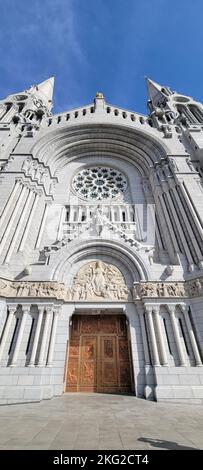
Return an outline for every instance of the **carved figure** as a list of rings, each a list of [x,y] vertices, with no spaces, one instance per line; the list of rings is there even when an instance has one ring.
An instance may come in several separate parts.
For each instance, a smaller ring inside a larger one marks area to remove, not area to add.
[[[125,299],[127,300],[129,296],[129,290],[126,286],[123,278],[119,270],[115,266],[109,265],[100,261],[96,261],[82,267],[79,271],[73,282],[72,295],[72,300],[84,300],[98,298],[102,298],[107,300],[112,299],[120,300]]]
[[[34,161],[30,163],[32,164],[30,165],[28,173],[30,174],[31,178],[35,179],[33,178],[35,178],[35,173],[38,165],[37,162]]]
[[[172,171],[179,171],[178,168],[177,164],[173,158],[170,158],[169,161],[169,167],[170,167]]]
[[[98,293],[98,295],[102,294],[104,291],[105,283],[105,279],[104,275],[105,273],[105,269],[103,269],[102,264],[101,262],[96,262],[96,264],[93,272],[93,276],[92,283],[94,287],[94,292],[97,293]]]
[[[31,162],[31,157],[27,157],[24,161],[22,166],[22,170],[24,170],[26,174],[28,173],[30,168]]]

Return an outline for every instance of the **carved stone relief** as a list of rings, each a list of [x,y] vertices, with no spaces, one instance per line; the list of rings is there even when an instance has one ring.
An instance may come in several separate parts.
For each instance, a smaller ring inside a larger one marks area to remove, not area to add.
[[[37,180],[39,184],[40,183],[44,183],[45,179],[48,175],[48,171],[43,165],[39,164],[38,163],[37,161],[33,161],[31,157],[27,157],[24,161],[22,166],[22,170],[23,170],[26,176],[30,176],[33,179]]]
[[[100,261],[96,261],[87,264],[80,269],[74,280],[72,290],[72,300],[118,300],[129,300],[130,296],[130,292],[126,285],[123,277],[121,273],[115,266]]]
[[[27,282],[25,281],[19,282],[4,280],[0,279],[0,296],[9,297],[38,297],[36,298],[45,297],[51,297],[66,300],[64,301],[70,300],[70,289],[65,288],[64,284],[60,284],[56,282],[50,281],[52,282]]]
[[[198,279],[194,279],[196,280],[189,281],[188,286],[188,295],[192,297],[194,297],[202,295],[202,285],[203,279],[202,282]]]
[[[21,281],[23,282],[0,279],[0,297],[8,298],[15,297],[19,298],[23,297],[46,298],[55,298],[64,302],[93,300],[96,301],[106,301],[110,300],[117,301],[132,301],[131,291],[126,285],[123,277],[120,271],[114,266],[100,261],[96,261],[87,264],[82,267],[74,279],[72,288],[68,287],[61,283],[54,281],[39,282]],[[183,297],[198,297],[203,295],[203,278],[182,282],[138,282],[134,283],[133,292],[133,300],[137,300],[146,297]]]
[[[187,294],[185,287],[183,282],[164,283],[150,282],[147,282],[143,283],[135,283],[134,286],[134,291],[133,293],[134,299],[138,299],[144,297],[185,297]]]

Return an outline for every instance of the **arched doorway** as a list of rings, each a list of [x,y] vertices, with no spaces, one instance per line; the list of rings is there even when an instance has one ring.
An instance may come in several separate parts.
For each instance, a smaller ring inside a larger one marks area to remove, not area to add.
[[[96,314],[93,313],[89,315],[73,315],[67,361],[67,367],[65,381],[65,392],[125,393],[131,393],[133,385],[130,348],[126,317],[124,314],[118,313]]]

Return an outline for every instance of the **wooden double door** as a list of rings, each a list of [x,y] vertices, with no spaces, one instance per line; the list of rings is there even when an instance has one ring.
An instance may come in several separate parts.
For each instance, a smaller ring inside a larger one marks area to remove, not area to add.
[[[74,315],[72,323],[67,363],[65,383],[65,392],[92,392],[115,393],[127,393],[131,392],[132,382],[130,353],[126,322],[126,317],[123,315]]]

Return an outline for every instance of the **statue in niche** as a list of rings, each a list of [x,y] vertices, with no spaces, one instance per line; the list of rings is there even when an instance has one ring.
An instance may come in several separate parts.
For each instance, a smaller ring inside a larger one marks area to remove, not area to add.
[[[95,227],[97,234],[100,235],[102,231],[104,225],[107,220],[107,218],[103,211],[102,207],[99,204],[95,209],[92,216],[91,223],[92,226]]]
[[[122,275],[118,269],[114,266],[105,263],[100,261],[96,261],[88,264],[82,267],[79,271],[73,282],[72,295],[72,300],[92,300],[96,298],[97,300],[101,299],[106,300],[110,299],[115,300],[126,300],[130,298],[130,292],[126,285]]]

